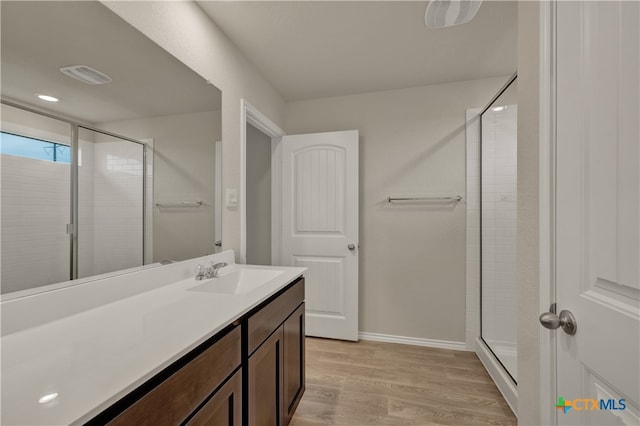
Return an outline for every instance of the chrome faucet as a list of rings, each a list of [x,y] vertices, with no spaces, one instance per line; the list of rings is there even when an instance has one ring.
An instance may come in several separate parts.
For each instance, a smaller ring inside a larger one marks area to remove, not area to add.
[[[202,264],[198,264],[196,268],[196,273],[195,280],[199,280],[197,281],[203,280],[207,278],[204,266]]]
[[[211,262],[212,266],[210,266],[207,270],[206,274],[207,278],[213,278],[217,277],[218,271],[220,269],[223,267],[227,266],[227,262],[223,262],[215,263]]]
[[[221,262],[217,263],[211,262],[211,267],[205,268],[202,264],[198,264],[196,268],[196,273],[195,280],[199,280],[198,281],[206,279],[218,277],[218,270],[228,265],[226,262]]]

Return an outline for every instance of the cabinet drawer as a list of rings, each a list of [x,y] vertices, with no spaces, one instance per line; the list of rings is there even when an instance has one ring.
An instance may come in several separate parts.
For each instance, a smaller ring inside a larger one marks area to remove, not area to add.
[[[132,405],[111,421],[110,425],[151,425],[155,426],[179,424],[201,404],[240,364],[241,358],[241,341],[240,326],[230,332]]]
[[[251,355],[265,339],[283,323],[286,319],[304,300],[304,279],[300,279],[291,287],[266,306],[248,318],[248,354]]]

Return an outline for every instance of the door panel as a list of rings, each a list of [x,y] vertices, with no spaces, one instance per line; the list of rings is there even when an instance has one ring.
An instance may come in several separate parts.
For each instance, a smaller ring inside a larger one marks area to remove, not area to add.
[[[294,210],[295,223],[294,228],[294,235],[305,233],[327,236],[334,234],[339,237],[344,236],[345,202],[344,196],[345,182],[345,149],[331,146],[312,146],[293,153],[295,199]]]
[[[283,181],[282,261],[285,265],[309,267],[306,277],[306,335],[352,340],[357,340],[358,326],[358,131],[338,132],[285,136],[282,141],[283,163]]]
[[[639,130],[640,102],[639,66],[640,50],[640,4],[636,2],[558,2],[557,71],[557,246],[556,275],[558,308],[573,311],[579,328],[573,337],[558,330],[557,369],[557,393],[567,401],[583,398],[611,400],[620,408],[619,400],[624,399],[625,409],[586,409],[579,403],[568,410],[557,410],[558,424],[639,424],[640,384],[640,170]]]
[[[325,316],[334,316],[340,319],[345,319],[344,295],[346,291],[346,287],[344,269],[344,258],[318,257],[294,256],[294,266],[307,267],[308,271],[305,273],[307,286],[306,295],[308,302],[309,309],[317,314],[321,314]]]

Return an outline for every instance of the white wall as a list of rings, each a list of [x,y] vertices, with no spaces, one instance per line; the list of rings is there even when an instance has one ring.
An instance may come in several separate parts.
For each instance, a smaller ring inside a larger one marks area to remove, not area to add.
[[[466,256],[466,279],[467,283],[466,306],[466,344],[469,349],[473,349],[480,334],[480,197],[480,118],[481,108],[467,110],[466,116],[467,120],[466,137]]]
[[[223,180],[225,188],[240,188],[240,132],[245,123],[241,123],[240,114],[240,100],[244,98],[282,128],[284,103],[282,98],[208,16],[193,2],[138,2],[102,1],[106,6],[199,74],[211,82],[222,91],[222,106]],[[224,208],[223,213],[223,247],[240,253],[240,210]]]
[[[204,201],[202,207],[184,208],[153,208],[153,251],[154,261],[167,260],[178,261],[214,253],[214,214],[215,142],[220,139],[220,111],[205,112],[148,118],[108,123],[101,123],[99,127],[137,139],[153,139],[153,194],[150,194],[154,202]]]
[[[247,179],[246,183],[247,191],[246,197],[247,209],[247,243],[246,262],[252,264],[271,265],[271,259],[271,139],[266,135],[251,125],[247,123],[246,146],[246,169]]]
[[[360,132],[360,331],[366,332],[461,343],[465,342],[465,203],[438,205],[389,205],[385,199],[391,195],[465,195],[465,109],[484,106],[506,81],[504,77],[290,103],[286,105],[285,130],[290,134],[355,129]]]
[[[540,11],[541,5],[537,2],[520,2],[518,6],[518,191],[518,223],[517,227],[518,251],[518,313],[517,318],[518,332],[518,422],[522,425],[540,425],[540,339],[541,327],[538,320],[540,314],[539,211],[539,163],[540,135],[539,127],[540,89]]]

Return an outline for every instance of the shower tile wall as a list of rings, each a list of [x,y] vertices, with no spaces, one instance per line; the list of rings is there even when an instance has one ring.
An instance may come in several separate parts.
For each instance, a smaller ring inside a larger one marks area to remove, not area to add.
[[[65,226],[69,219],[70,180],[68,164],[4,155],[0,155],[2,190],[1,194],[2,216],[2,292],[6,293],[53,282],[66,281],[69,276],[69,240]]]
[[[517,317],[517,243],[516,239],[517,213],[517,105],[509,105],[504,107],[498,107],[486,112],[482,124],[482,283],[483,315],[482,333],[484,339],[500,359],[515,379],[516,373],[516,347],[517,325],[515,320],[509,320]]]
[[[2,184],[1,198],[2,214],[1,230],[2,240],[1,248],[2,294],[68,280],[70,265],[70,249],[66,226],[70,221],[70,164],[5,155],[1,155],[0,177]],[[141,258],[141,236],[135,243],[126,239],[141,233],[140,225],[129,225],[123,222],[115,223],[112,214],[115,203],[121,202],[123,190],[129,199],[132,191],[122,181],[137,180],[140,192],[141,164],[136,164],[138,176],[133,177],[131,170],[121,171],[119,181],[114,171],[119,168],[130,169],[131,165],[124,164],[129,153],[126,147],[118,147],[107,152],[106,147],[95,150],[94,135],[84,131],[80,139],[79,234],[79,277],[85,277],[109,270],[122,269],[131,265],[133,259]],[[68,144],[69,125],[3,105],[2,110],[2,131]],[[131,212],[140,215],[142,199],[131,201]],[[110,248],[96,247],[98,243],[113,244]]]
[[[68,280],[70,260],[69,238],[65,227],[70,221],[70,179],[69,164],[3,155],[1,161],[2,198],[2,292],[6,293]],[[141,264],[141,183],[142,165],[128,157],[128,148],[120,146],[116,151],[112,145],[108,154],[102,149],[96,149],[94,154],[93,143],[81,141],[82,161],[79,170],[80,179],[79,228],[80,247],[79,262],[79,276],[84,277],[134,266]],[[132,221],[122,221],[123,217],[131,217]],[[120,213],[113,216],[114,209]]]
[[[94,196],[94,177],[95,173],[94,164],[95,160],[94,141],[93,135],[84,135],[87,140],[79,140],[79,167],[78,171],[79,179],[82,183],[79,187],[79,203],[78,207],[79,223],[79,247],[83,249],[79,254],[79,260],[78,271],[79,277],[84,277],[93,275],[94,265],[95,260],[94,251],[95,210],[93,202],[83,202],[80,200],[93,200]]]
[[[112,141],[108,142],[99,142],[94,145],[95,154],[94,159],[94,195],[91,201],[95,208],[94,219],[95,223],[94,236],[94,269],[90,275],[105,273],[142,265],[142,213],[143,209],[142,190],[143,159],[141,146],[130,142],[122,141]]]

